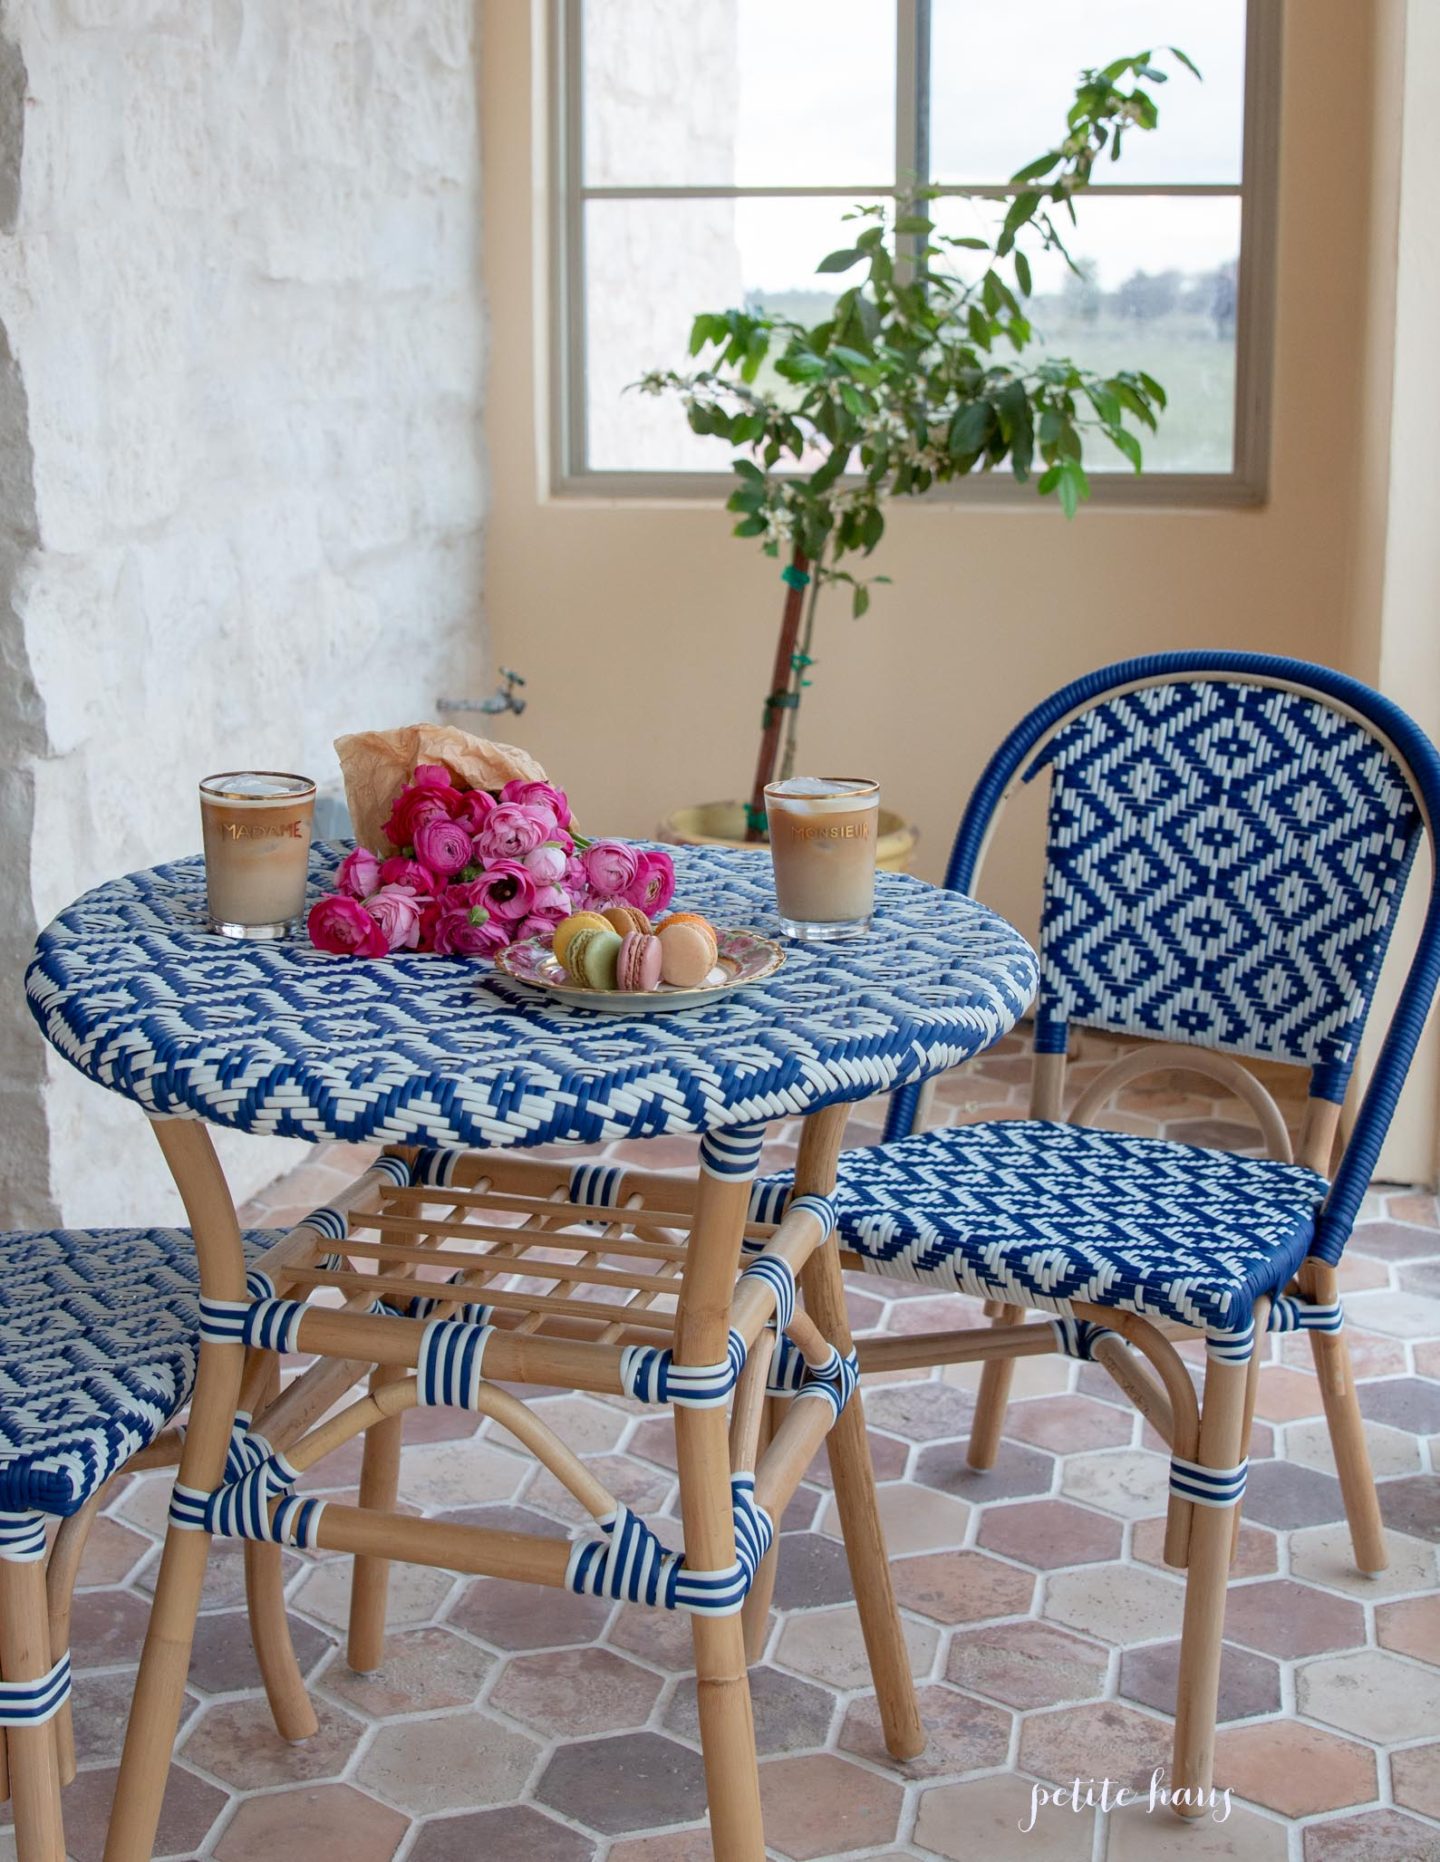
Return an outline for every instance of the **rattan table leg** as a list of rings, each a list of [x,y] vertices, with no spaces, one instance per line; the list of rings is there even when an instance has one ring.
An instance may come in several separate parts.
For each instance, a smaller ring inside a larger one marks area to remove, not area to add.
[[[694,1616],[692,1621],[700,1728],[715,1862],[763,1862],[764,1844],[754,1730],[741,1616]],[[674,1349],[679,1362],[716,1362],[724,1357],[744,1222],[748,1210],[750,1179],[713,1177],[702,1170],[697,1191],[696,1215],[678,1301]],[[676,1407],[674,1419],[687,1564],[697,1569],[720,1570],[733,1564],[735,1551],[727,1420],[723,1408]]]
[[[850,1572],[887,1748],[896,1759],[914,1758],[926,1744],[880,1522],[861,1394],[857,1389],[827,1436],[827,1450]],[[837,1241],[833,1236],[813,1254],[799,1277],[807,1311],[824,1336],[845,1355],[852,1347]],[[804,1123],[795,1176],[796,1194],[828,1194],[835,1186],[836,1165],[848,1110],[843,1104],[811,1114]]]
[[[37,1725],[8,1727],[7,1734],[8,1758],[18,1862],[65,1862],[59,1770],[54,1720]],[[43,1560],[18,1561],[0,1558],[0,1673],[7,1682],[38,1681],[47,1675],[52,1665]]]
[[[354,1563],[349,1615],[347,1658],[351,1670],[366,1674],[379,1668],[384,1660],[390,1560],[358,1556]],[[358,1505],[384,1512],[393,1511],[398,1496],[402,1445],[403,1413],[372,1424],[365,1432]],[[408,1373],[400,1366],[379,1366],[372,1375],[369,1388],[374,1392],[390,1383],[404,1381]]]
[[[104,1862],[150,1862],[180,1714],[210,1544],[207,1532],[169,1528],[166,1539],[124,1745]],[[206,1127],[197,1121],[164,1120],[153,1126],[181,1195],[195,1238],[204,1295],[233,1302],[245,1298],[245,1260],[234,1206]],[[203,1344],[177,1483],[209,1494],[221,1483],[246,1360],[243,1345]]]

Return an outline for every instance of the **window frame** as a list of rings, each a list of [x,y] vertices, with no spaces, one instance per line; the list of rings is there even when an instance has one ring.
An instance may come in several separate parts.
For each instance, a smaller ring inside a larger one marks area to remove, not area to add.
[[[593,469],[585,463],[586,433],[584,216],[589,199],[784,198],[860,198],[901,191],[865,186],[595,186],[583,184],[582,0],[550,0],[548,25],[549,297],[549,487],[554,498],[714,504],[734,489],[732,473]],[[1242,204],[1237,286],[1233,469],[1215,473],[1092,472],[1093,504],[1126,508],[1229,507],[1262,505],[1269,493],[1279,139],[1282,0],[1247,0],[1242,173],[1236,184],[1095,183],[1091,195],[1237,197]],[[929,173],[930,0],[896,0],[896,176]],[[953,503],[1020,507],[1038,502],[1034,489],[999,470],[949,482],[926,495]],[[1016,190],[996,185],[944,185],[943,196],[1003,198]]]

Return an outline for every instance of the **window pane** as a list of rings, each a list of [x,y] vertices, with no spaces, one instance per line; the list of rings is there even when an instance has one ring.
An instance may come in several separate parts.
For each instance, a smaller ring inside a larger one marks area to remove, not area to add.
[[[1237,183],[1241,172],[1245,0],[1088,0],[1030,0],[1022,12],[983,0],[933,0],[931,80],[931,141],[933,178],[948,183],[999,183],[1059,140],[1079,71],[1146,49],[1176,43],[1200,66],[1203,84],[1169,60],[1170,81],[1154,89],[1161,116],[1157,130],[1128,136],[1119,163],[1097,171],[1097,179],[1131,183]]]
[[[769,198],[740,200],[594,200],[585,207],[587,463],[594,470],[725,471],[731,455],[723,441],[691,435],[678,404],[624,391],[652,367],[694,368],[686,353],[694,315],[757,302],[806,322],[822,319],[847,281],[814,274],[820,260],[854,234],[841,220],[850,204],[842,200]]]
[[[583,0],[584,178],[587,185],[743,185],[748,186],[889,185],[894,175],[895,12],[888,0]]]
[[[1046,350],[1102,373],[1141,368],[1161,382],[1170,401],[1155,435],[1141,434],[1146,472],[1228,472],[1233,469],[1236,320],[1235,286],[1241,226],[1240,201],[1234,197],[1088,197],[1077,201],[1078,224],[1064,236],[1084,279],[1075,277],[1056,254],[1032,254],[1034,292],[1029,315]],[[952,198],[937,203],[936,226],[948,234],[994,234],[997,218],[995,202]],[[1087,451],[1087,469],[1129,472],[1126,462],[1101,440]]]

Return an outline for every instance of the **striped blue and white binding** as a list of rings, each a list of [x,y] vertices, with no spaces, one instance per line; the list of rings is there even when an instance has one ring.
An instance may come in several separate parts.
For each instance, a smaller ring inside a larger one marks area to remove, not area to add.
[[[774,1300],[774,1322],[778,1330],[783,1331],[794,1319],[797,1301],[797,1290],[795,1274],[789,1263],[782,1256],[766,1253],[758,1257],[740,1276],[740,1281],[753,1280],[767,1285],[772,1289]]]
[[[0,1681],[0,1728],[19,1728],[40,1726],[53,1718],[69,1697],[71,1690],[71,1662],[68,1650],[54,1664],[45,1676],[29,1681]]]
[[[1049,1323],[1055,1334],[1058,1349],[1063,1355],[1083,1361],[1092,1361],[1095,1346],[1101,1338],[1115,1335],[1112,1331],[1093,1322],[1066,1315],[1050,1317]]]
[[[796,1401],[809,1397],[822,1397],[831,1403],[837,1421],[854,1392],[859,1382],[858,1355],[853,1349],[843,1357],[832,1343],[827,1361],[817,1367],[806,1363],[804,1373],[795,1397]]]
[[[622,1505],[598,1522],[601,1534],[576,1541],[566,1570],[566,1585],[577,1593],[712,1616],[732,1615],[742,1607],[760,1562],[774,1539],[774,1522],[754,1498],[754,1475],[744,1471],[731,1477],[736,1557],[734,1565],[723,1571],[699,1571],[686,1566],[685,1555],[666,1548],[652,1529]]]
[[[758,1164],[766,1128],[763,1123],[736,1126],[703,1134],[699,1145],[700,1166],[705,1173],[717,1178],[737,1180],[752,1176]]]
[[[720,1364],[696,1366],[676,1365],[672,1348],[635,1345],[621,1351],[620,1376],[625,1393],[641,1403],[700,1408],[724,1406],[735,1386],[748,1354],[743,1336],[736,1330],[729,1331],[727,1357]]]
[[[1316,1330],[1338,1334],[1343,1329],[1344,1319],[1342,1302],[1338,1300],[1326,1303],[1314,1302],[1287,1295],[1277,1295],[1272,1302],[1267,1329],[1272,1332],[1287,1332],[1301,1330]]]
[[[46,1553],[45,1523],[43,1515],[33,1512],[0,1512],[0,1557],[13,1562],[33,1562],[44,1558]]]
[[[1169,1487],[1171,1494],[1180,1499],[1215,1508],[1230,1507],[1241,1500],[1246,1484],[1248,1460],[1231,1469],[1213,1469],[1179,1457],[1172,1457]]]
[[[618,1206],[625,1171],[623,1166],[603,1163],[585,1163],[577,1166],[571,1171],[567,1187],[569,1201],[582,1205],[610,1209]]]
[[[449,1406],[475,1410],[478,1406],[485,1350],[494,1328],[458,1319],[431,1320],[422,1335],[416,1373],[418,1387],[417,1403],[422,1406]]]

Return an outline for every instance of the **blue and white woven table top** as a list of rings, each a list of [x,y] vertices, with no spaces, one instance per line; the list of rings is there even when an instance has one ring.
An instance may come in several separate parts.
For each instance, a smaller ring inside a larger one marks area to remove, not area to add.
[[[203,863],[195,857],[117,880],[84,895],[41,934],[26,978],[30,1006],[45,1036],[86,1076],[155,1114],[197,1117],[241,1130],[306,1138],[489,1149],[697,1132],[798,1114],[927,1078],[971,1057],[1008,1030],[1028,1006],[1036,981],[1035,955],[1011,925],[971,900],[902,875],[878,875],[876,921],[869,937],[824,947],[793,945],[779,974],[704,1009],[633,1019],[557,1007],[478,960],[411,954],[374,962],[326,956],[301,939],[277,945],[232,943],[206,931]],[[676,851],[677,906],[779,936],[769,858],[762,852]],[[311,884],[326,891],[343,848],[315,848]]]

